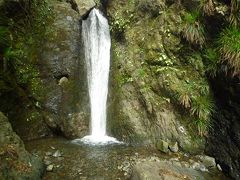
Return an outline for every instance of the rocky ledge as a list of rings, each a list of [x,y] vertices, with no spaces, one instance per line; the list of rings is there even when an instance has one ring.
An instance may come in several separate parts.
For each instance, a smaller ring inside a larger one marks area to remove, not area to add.
[[[210,171],[211,172],[218,170],[221,170],[219,166],[220,165],[216,165],[214,158],[213,158],[206,156],[200,156],[200,155],[193,158],[195,159],[191,158],[186,160],[182,160],[178,158],[172,158],[168,160],[166,159],[160,159],[157,157],[150,157],[146,159],[138,159],[132,169],[131,178],[133,180],[145,180],[149,179],[154,180],[178,180],[185,179],[189,180],[198,179],[202,180],[205,179],[211,179]],[[219,177],[213,176],[217,179],[219,179]],[[225,177],[221,177],[220,179],[224,178]]]

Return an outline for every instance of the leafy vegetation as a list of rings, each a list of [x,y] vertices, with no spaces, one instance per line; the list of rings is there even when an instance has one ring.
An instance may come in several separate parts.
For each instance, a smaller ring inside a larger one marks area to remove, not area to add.
[[[231,10],[229,18],[228,18],[231,25],[237,27],[239,24],[240,26],[239,22],[240,24],[240,2],[237,0],[231,0]]]
[[[206,73],[212,77],[215,77],[219,68],[218,68],[220,63],[219,61],[220,57],[219,59],[219,54],[217,49],[209,48],[207,49],[206,49],[203,56],[204,56],[205,69]]]
[[[218,42],[219,44],[219,52],[220,52],[222,57],[222,61],[227,63],[231,70],[232,68],[233,70],[233,74],[239,74],[240,72],[240,60],[239,62],[240,56],[240,32],[239,28],[235,27],[228,27],[221,32]]]
[[[110,19],[110,29],[113,34],[119,41],[123,41],[125,38],[124,34],[127,29],[131,27],[130,26],[132,20],[134,16],[133,12],[132,12],[127,9],[123,13],[116,11],[113,15],[109,17]],[[132,1],[133,0],[125,2],[126,3],[130,6],[133,6],[134,2],[134,0]]]
[[[198,97],[194,97],[192,102],[192,106],[190,110],[192,115],[193,115],[196,117],[196,121],[195,122],[198,128],[198,131],[200,135],[203,135],[207,133],[209,128],[210,128],[211,122],[211,116],[214,110],[214,102],[212,101],[210,96],[196,96]]]
[[[47,31],[46,26],[50,19],[51,11],[47,0],[39,1],[41,0],[34,0],[28,3],[22,1],[14,5],[19,7],[18,12],[15,12],[7,6],[1,11],[0,28],[0,45],[4,52],[0,52],[2,54],[4,62],[4,69],[9,71],[14,72],[16,79],[18,85],[25,88],[37,99],[39,99],[41,95],[42,86],[41,85],[40,75],[37,67],[38,63],[38,48],[40,47],[45,35]]]
[[[201,5],[200,5],[204,13],[209,16],[214,14],[215,7],[214,6],[214,1],[212,0],[201,0]]]
[[[202,136],[202,135],[206,134],[210,124],[211,116],[214,110],[214,103],[210,94],[208,83],[204,81],[195,82],[193,81],[187,81],[187,82],[175,85],[175,91],[177,94],[175,98],[176,101],[189,112],[193,119],[197,120],[196,121],[195,125],[197,125],[199,134]]]
[[[196,12],[192,12],[186,13],[183,19],[183,23],[182,32],[183,37],[188,41],[193,44],[200,45],[201,48],[205,42],[205,36],[204,27],[202,23],[201,23],[199,19],[200,15],[200,12],[198,11],[194,11]]]
[[[233,76],[239,73],[240,68],[239,55],[240,47],[239,40],[240,34],[239,36],[240,9],[240,5],[238,0],[232,0],[230,3],[229,10],[228,14],[225,14],[225,18],[228,22],[226,21],[218,31],[215,31],[219,38],[217,39],[206,33],[206,26],[210,25],[205,17],[214,15],[216,12],[215,2],[212,0],[201,0],[200,6],[189,12],[185,12],[183,19],[182,35],[189,43],[194,45],[198,44],[202,49],[204,44],[207,40],[208,43],[202,53],[204,58],[205,70],[207,74],[213,77],[220,71],[230,72]],[[220,68],[227,64],[228,68]],[[225,12],[221,12],[222,14]]]

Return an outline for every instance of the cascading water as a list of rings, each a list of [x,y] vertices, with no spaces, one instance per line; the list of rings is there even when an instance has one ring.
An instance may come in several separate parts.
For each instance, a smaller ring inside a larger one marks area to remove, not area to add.
[[[91,112],[91,135],[85,137],[80,140],[83,142],[88,143],[99,144],[103,144],[115,142],[119,142],[114,138],[106,135],[106,108],[108,89],[108,84],[110,61],[110,52],[111,42],[108,21],[97,9],[93,9],[90,13],[88,18],[82,22],[82,35],[85,53],[85,59],[87,67],[87,73],[89,94],[90,98]]]

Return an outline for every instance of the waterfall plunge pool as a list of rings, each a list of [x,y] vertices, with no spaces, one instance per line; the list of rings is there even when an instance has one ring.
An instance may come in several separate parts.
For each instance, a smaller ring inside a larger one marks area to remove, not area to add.
[[[51,164],[55,167],[51,172],[46,171],[43,180],[59,180],[64,179],[79,180],[126,180],[131,179],[132,168],[138,159],[143,159],[143,161],[150,159],[154,161],[162,160],[169,161],[170,159],[177,158],[187,161],[191,159],[191,157],[185,157],[183,153],[169,154],[164,154],[149,146],[140,146],[121,144],[110,144],[106,146],[95,146],[82,143],[77,145],[66,139],[55,137],[57,138],[49,138],[30,141],[25,143],[25,146],[28,151],[43,159],[44,163]],[[202,177],[207,180],[229,180],[222,173],[217,170],[207,172],[200,172]],[[60,151],[61,156],[57,157],[53,157],[56,151]]]

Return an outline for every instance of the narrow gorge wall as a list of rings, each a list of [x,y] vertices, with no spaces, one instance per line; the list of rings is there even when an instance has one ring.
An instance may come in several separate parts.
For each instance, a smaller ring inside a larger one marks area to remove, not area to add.
[[[53,133],[60,134],[69,138],[81,137],[85,135],[89,132],[89,105],[87,85],[86,69],[84,61],[81,34],[81,21],[95,5],[94,0],[84,1],[70,1],[58,1],[44,2],[38,7],[41,14],[37,14],[36,20],[32,20],[37,26],[37,30],[20,29],[23,31],[29,32],[29,34],[25,33],[26,39],[15,36],[16,52],[23,51],[24,55],[22,60],[10,60],[14,62],[6,73],[1,71],[0,85],[2,85],[0,91],[0,97],[1,101],[0,110],[7,114],[13,126],[13,129],[25,140],[29,140],[52,135]],[[19,17],[14,14],[21,15],[24,8],[28,8],[27,4],[23,1],[5,1],[1,6],[1,11],[6,18]],[[25,15],[13,21],[25,21]],[[41,39],[32,39],[36,36],[31,36],[31,31],[35,32],[37,37]],[[23,49],[16,49],[26,43]],[[37,9],[29,9],[30,13]],[[16,7],[19,11],[12,11]]]
[[[109,2],[107,10],[110,19],[112,31],[112,58],[111,81],[110,85],[111,91],[109,98],[109,128],[112,134],[122,140],[129,141],[154,144],[161,139],[170,142],[178,142],[181,148],[185,151],[194,153],[203,151],[205,142],[204,138],[198,135],[196,127],[194,127],[194,117],[191,117],[188,113],[175,99],[180,91],[185,91],[184,88],[189,85],[194,86],[191,93],[201,96],[196,88],[201,83],[209,89],[208,83],[203,71],[203,65],[201,57],[193,50],[189,49],[190,53],[184,53],[186,47],[178,34],[180,26],[182,22],[181,16],[184,12],[179,10],[176,5],[167,6],[164,1],[155,0],[150,2],[146,1],[123,1],[119,2],[113,0]],[[211,96],[209,90],[205,96]],[[198,67],[192,64],[194,60]]]
[[[44,91],[46,92],[46,96],[44,104],[46,122],[50,127],[59,131],[68,137],[78,137],[87,134],[88,130],[88,123],[89,111],[88,96],[86,76],[84,61],[82,54],[82,49],[80,29],[80,15],[76,11],[72,9],[70,4],[65,2],[55,2],[53,8],[53,21],[49,26],[51,27],[50,31],[45,38],[46,40],[40,50],[40,70],[44,86]]]
[[[219,74],[217,77],[212,79],[211,81],[217,102],[218,111],[214,116],[213,128],[208,139],[207,152],[211,155],[215,157],[217,162],[221,165],[223,171],[238,180],[240,176],[240,116],[240,98],[239,94],[240,88],[240,81],[238,77],[234,77],[226,76],[223,74]]]

